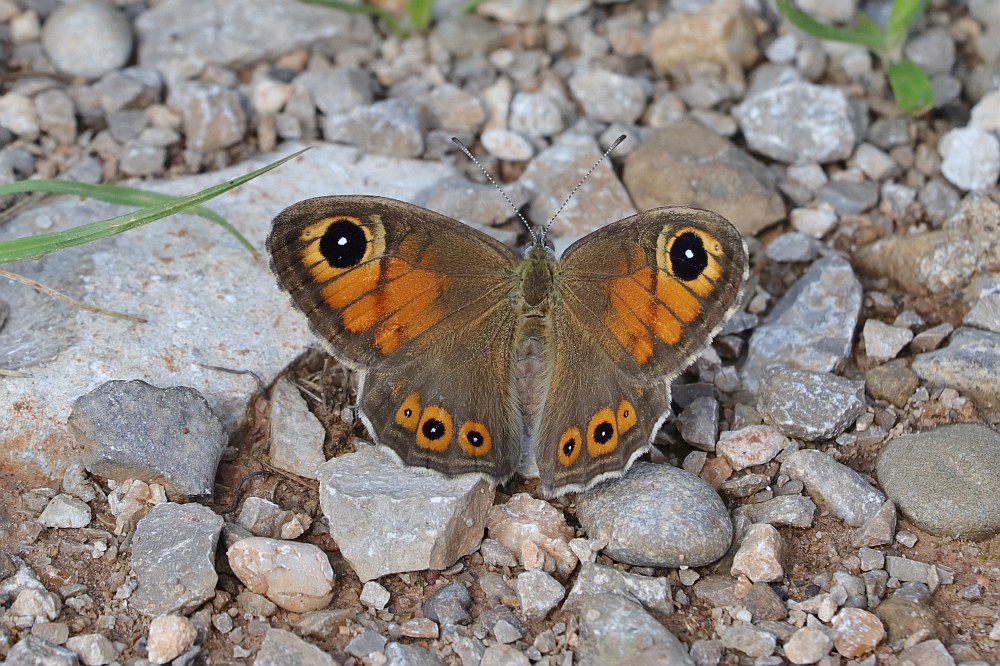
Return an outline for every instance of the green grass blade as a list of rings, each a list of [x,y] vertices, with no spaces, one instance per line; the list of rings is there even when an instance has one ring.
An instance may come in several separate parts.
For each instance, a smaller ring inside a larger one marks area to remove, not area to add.
[[[355,4],[338,0],[298,0],[302,3],[323,6],[341,11],[352,13],[361,13],[376,17],[385,23],[389,28],[393,32],[400,38],[406,38],[408,33],[392,14],[380,8],[363,3],[359,4]]]
[[[880,54],[884,53],[884,36],[872,22],[860,22],[855,28],[844,28],[823,23],[814,19],[794,6],[790,0],[777,0],[777,8],[791,23],[803,31],[818,38],[862,45]]]
[[[933,89],[930,81],[923,69],[908,59],[904,59],[889,63],[887,70],[888,79],[898,105],[903,111],[915,115],[922,115],[933,108],[934,100]]]
[[[84,244],[120,233],[181,211],[209,200],[251,180],[273,169],[298,156],[308,149],[304,149],[252,172],[187,196],[171,198],[167,201],[116,217],[82,225],[64,231],[38,235],[0,242],[0,264],[23,259],[42,257],[55,251]]]
[[[407,11],[410,23],[413,28],[420,31],[426,30],[433,18],[434,0],[408,0],[407,5]]]
[[[460,7],[459,12],[461,14],[467,14],[473,12],[481,3],[482,5],[483,0],[468,0]]]
[[[120,185],[106,184],[92,184],[60,179],[37,179],[16,182],[0,186],[0,197],[17,193],[46,192],[83,196],[115,204],[138,207],[146,207],[166,203],[176,198],[170,195]],[[223,217],[211,210],[202,206],[192,206],[186,213],[199,216],[221,226],[234,236],[238,242],[256,257],[259,253],[239,231]]]
[[[885,43],[890,60],[897,60],[901,57],[902,49],[913,22],[921,15],[925,8],[928,0],[895,0],[890,11],[890,15],[887,21]]]

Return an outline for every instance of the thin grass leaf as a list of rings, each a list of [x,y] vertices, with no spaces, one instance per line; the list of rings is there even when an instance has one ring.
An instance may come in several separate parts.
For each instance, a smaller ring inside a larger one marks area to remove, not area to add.
[[[408,0],[407,5],[407,11],[410,24],[416,30],[422,31],[427,29],[433,17],[434,4],[434,0]]]
[[[170,195],[120,185],[106,184],[92,184],[60,179],[37,179],[16,182],[0,186],[0,196],[19,193],[34,192],[47,192],[83,196],[115,204],[138,207],[146,207],[166,203],[176,198]],[[224,218],[215,212],[202,206],[192,206],[186,213],[201,217],[221,226],[234,236],[238,242],[256,257],[260,254],[239,231]]]
[[[461,14],[465,14],[472,13],[481,3],[482,5],[483,0],[468,0],[460,7],[459,12]]]
[[[853,28],[844,28],[823,23],[814,19],[794,6],[790,0],[777,0],[777,6],[780,12],[794,25],[805,32],[818,38],[862,45],[878,53],[884,53],[884,37],[880,30],[872,22],[861,22]]]
[[[308,149],[304,149],[252,172],[184,197],[171,198],[169,201],[113,218],[86,224],[63,231],[0,242],[0,264],[23,259],[38,258],[55,251],[84,244],[120,233],[181,211],[209,200],[251,180],[291,160]]]
[[[885,43],[890,60],[899,60],[902,54],[902,48],[913,23],[923,12],[928,0],[896,0],[893,4],[887,21]]]
[[[932,84],[923,69],[913,62],[907,59],[903,59],[896,62],[888,63],[887,74],[890,85],[899,107],[905,112],[915,115],[922,115],[933,108],[934,98]]]
[[[361,13],[376,17],[385,23],[388,28],[400,38],[406,38],[408,33],[392,14],[380,8],[363,3],[359,4],[355,4],[338,0],[298,0],[302,3],[322,6],[346,12],[355,13]]]

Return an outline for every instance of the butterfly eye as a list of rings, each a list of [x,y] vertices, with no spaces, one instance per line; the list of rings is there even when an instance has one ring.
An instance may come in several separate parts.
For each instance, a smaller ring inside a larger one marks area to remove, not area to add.
[[[327,263],[336,268],[347,268],[358,264],[366,255],[369,240],[358,218],[344,216],[330,219],[320,239],[319,246],[320,252]]]
[[[587,451],[592,458],[613,452],[618,445],[618,434],[615,424],[616,420],[615,415],[609,408],[603,408],[593,415],[588,426],[587,441]]]
[[[564,466],[569,467],[574,463],[581,453],[583,440],[579,428],[572,426],[566,429],[560,438],[558,450],[558,460]]]
[[[484,456],[492,449],[492,439],[488,430],[484,424],[475,421],[469,420],[462,425],[458,435],[458,442],[462,449],[469,455],[476,457]]]
[[[703,238],[698,234],[692,231],[685,231],[677,236],[670,245],[669,252],[671,271],[674,276],[683,281],[689,281],[698,278],[708,266],[708,255]]]

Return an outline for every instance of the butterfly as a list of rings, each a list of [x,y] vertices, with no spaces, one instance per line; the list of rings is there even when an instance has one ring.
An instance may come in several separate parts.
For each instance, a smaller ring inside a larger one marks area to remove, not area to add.
[[[449,217],[405,202],[376,196],[350,195],[312,198],[291,205],[274,218],[265,244],[278,282],[337,359],[359,373],[358,414],[375,442],[407,465],[429,468],[450,475],[473,473],[503,484],[517,472],[540,477],[539,493],[547,497],[582,491],[605,479],[620,476],[650,445],[670,411],[670,381],[692,362],[736,308],[747,271],[747,250],[738,229],[717,213],[684,207],[657,208],[614,222],[576,241],[557,259],[538,233],[522,257],[490,236]]]

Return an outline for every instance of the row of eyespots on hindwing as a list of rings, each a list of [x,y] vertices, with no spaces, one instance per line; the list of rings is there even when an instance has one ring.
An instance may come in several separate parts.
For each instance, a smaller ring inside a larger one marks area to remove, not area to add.
[[[584,443],[589,457],[594,458],[612,453],[617,447],[620,436],[637,424],[637,416],[634,407],[629,401],[623,398],[615,411],[607,407],[602,408],[593,414],[588,423],[585,438],[578,426],[570,426],[561,435],[558,447],[558,460],[565,468],[573,465],[582,452]]]
[[[404,399],[397,411],[395,417],[396,424],[415,435],[415,441],[418,447],[437,452],[443,452],[447,450],[454,434],[454,425],[450,413],[439,405],[428,405],[421,408],[419,392],[413,392]],[[486,455],[492,449],[492,439],[488,429],[480,422],[470,419],[463,422],[458,431],[457,441],[462,450],[470,456],[479,457]]]

